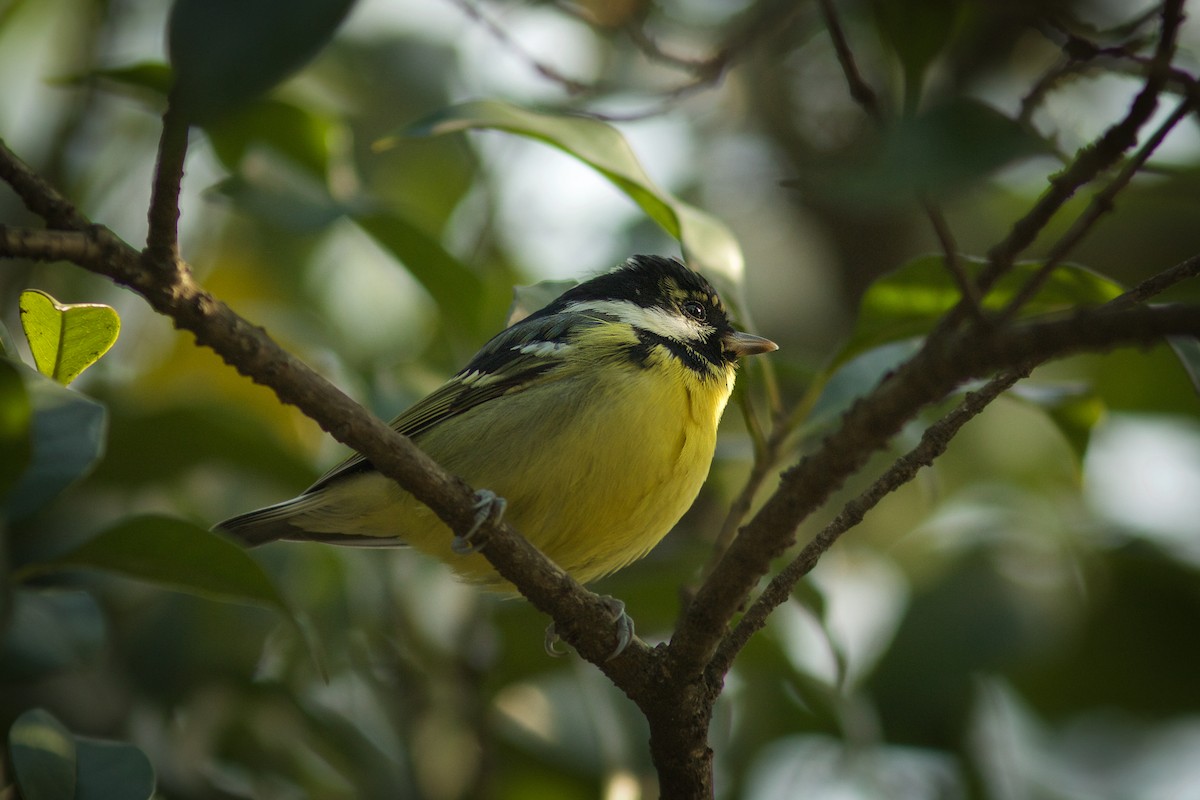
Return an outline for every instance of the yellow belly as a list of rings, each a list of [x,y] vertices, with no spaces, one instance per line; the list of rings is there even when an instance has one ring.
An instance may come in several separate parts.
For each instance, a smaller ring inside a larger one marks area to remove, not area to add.
[[[553,561],[583,583],[597,579],[645,555],[671,529],[695,499],[707,475],[714,451],[717,425],[731,390],[732,376],[718,381],[681,380],[661,370],[642,370],[624,378],[617,389],[586,373],[533,387],[499,401],[484,404],[421,436],[416,442],[438,462],[476,488],[489,489],[507,500],[506,519]],[[505,584],[481,555],[458,556],[451,551],[452,534],[430,511],[381,475],[366,473],[349,479],[357,510],[354,518],[322,521],[343,533],[396,537],[445,561],[464,578],[503,589]]]

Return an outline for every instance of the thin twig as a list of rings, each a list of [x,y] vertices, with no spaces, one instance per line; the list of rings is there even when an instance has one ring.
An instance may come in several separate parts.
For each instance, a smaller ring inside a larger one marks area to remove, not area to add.
[[[791,433],[791,427],[777,423],[772,430],[772,434],[764,440],[761,450],[755,454],[750,473],[723,520],[721,529],[713,543],[712,551],[707,562],[700,575],[700,584],[708,579],[736,536],[739,529],[750,510],[754,499],[766,478],[779,459],[779,454],[783,444]]]
[[[877,94],[861,75],[832,0],[819,0],[818,4],[838,60],[846,80],[851,97],[856,101],[873,120],[880,124],[884,123],[884,118]]]
[[[1163,3],[1161,32],[1155,53],[1148,67],[1145,82],[1123,119],[1110,127],[1095,141],[1079,151],[1074,161],[1061,172],[1051,178],[1049,186],[1030,211],[1015,222],[1006,237],[988,252],[989,264],[977,281],[981,295],[986,294],[999,278],[1010,270],[1019,254],[1024,251],[1077,190],[1118,160],[1122,154],[1136,143],[1138,133],[1157,108],[1158,97],[1167,83],[1182,17],[1183,0],[1167,0]],[[946,316],[940,329],[950,328],[957,323],[965,309],[957,309]]]
[[[1030,276],[999,315],[1001,319],[1010,319],[1035,296],[1052,273],[1068,256],[1102,216],[1113,209],[1116,195],[1124,189],[1158,148],[1166,137],[1194,108],[1191,97],[1186,97],[1178,105],[1174,111],[1154,132],[1132,157],[1126,161],[1119,173],[1099,192],[1094,195],[1088,206],[1050,250],[1044,262],[1034,274]]]
[[[44,220],[49,227],[61,230],[81,230],[91,225],[90,221],[52,186],[9,149],[4,141],[0,138],[0,179],[11,186],[27,209]]]
[[[955,282],[963,302],[972,318],[977,321],[982,320],[983,316],[981,301],[977,287],[967,274],[962,263],[953,234],[939,206],[928,198],[922,198],[922,205],[938,240],[943,254],[943,263]]]
[[[877,125],[882,128],[886,122],[876,93],[861,75],[838,14],[831,0],[819,0],[820,9],[851,96]],[[922,196],[920,202],[940,243],[944,255],[943,262],[958,288],[964,304],[974,318],[982,318],[979,293],[962,266],[952,232],[942,212],[932,199]]]
[[[1200,276],[1200,254],[1187,259],[1164,271],[1143,281],[1107,304],[1111,308],[1118,309],[1140,304],[1160,294],[1178,283]]]
[[[706,674],[715,679],[717,674],[707,670],[730,621],[777,558],[794,543],[796,527],[818,507],[923,408],[945,397],[961,384],[1019,365],[1023,368],[1082,351],[1103,352],[1122,343],[1147,343],[1172,335],[1200,336],[1200,307],[1189,305],[1082,310],[1067,316],[1036,320],[1003,327],[973,326],[936,338],[927,338],[923,348],[847,411],[840,427],[827,437],[821,447],[782,475],[779,488],[742,529],[711,578],[698,590],[669,646],[664,670],[671,675]]]
[[[542,62],[523,47],[502,27],[493,20],[472,0],[450,0],[467,16],[482,27],[490,36],[525,63],[531,69],[543,78],[558,84],[570,95],[578,95],[594,91],[595,87],[587,83],[569,77],[557,69]]]

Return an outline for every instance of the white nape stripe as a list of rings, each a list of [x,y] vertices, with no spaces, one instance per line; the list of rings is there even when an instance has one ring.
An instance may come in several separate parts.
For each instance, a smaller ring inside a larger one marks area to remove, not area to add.
[[[567,312],[594,311],[613,316],[635,327],[681,342],[694,342],[701,341],[716,329],[679,313],[675,313],[659,307],[645,307],[626,300],[594,300],[571,303],[563,309]]]

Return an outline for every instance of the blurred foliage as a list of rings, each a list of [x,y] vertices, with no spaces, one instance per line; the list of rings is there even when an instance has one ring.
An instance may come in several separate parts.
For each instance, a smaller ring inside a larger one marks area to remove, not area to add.
[[[1097,0],[1004,3],[835,1],[859,67],[892,123],[879,130],[850,96],[816,3],[360,3],[220,4],[245,25],[215,24],[210,2],[12,1],[0,4],[0,138],[95,218],[134,242],[143,237],[158,120],[173,73],[196,121],[180,220],[183,251],[209,289],[385,417],[434,388],[505,322],[513,284],[589,275],[639,251],[675,252],[696,207],[746,259],[742,288],[758,330],[784,345],[772,358],[781,397],[802,424],[791,460],[904,355],[954,296],[916,193],[937,199],[962,251],[981,258],[1037,196],[1068,153],[1120,117],[1139,84],[1110,64],[1075,70],[1036,96],[1033,87],[1060,59],[1061,30],[1113,47],[1145,43],[1155,17]],[[293,495],[341,455],[316,427],[107,282],[68,266],[6,262],[0,270],[0,494],[6,502],[0,563],[0,728],[8,744],[1,782],[31,798],[69,778],[73,785],[175,798],[574,798],[655,796],[644,725],[630,703],[576,657],[550,661],[540,649],[545,620],[523,603],[482,596],[415,554],[276,543],[248,555],[203,530],[215,520]],[[890,497],[832,552],[738,659],[711,732],[722,797],[1186,798],[1200,782],[1200,702],[1194,678],[1200,603],[1200,404],[1179,355],[1197,365],[1187,343],[1050,364],[967,426],[936,466]],[[1194,222],[1200,189],[1200,142],[1181,127],[1031,308],[1049,314],[1065,303],[1098,302],[1200,249]],[[654,553],[596,587],[624,599],[646,640],[664,640],[750,465],[750,438],[730,413],[706,492]],[[67,388],[37,373],[19,331],[19,293],[32,287],[69,303],[108,303],[124,331],[109,353]],[[891,461],[883,453],[799,534],[809,536]],[[1084,191],[1027,255],[1033,265],[1088,200]],[[35,223],[10,192],[0,192],[0,221]],[[1198,34],[1186,27],[1177,66],[1192,70]],[[383,139],[439,125],[492,131]],[[1200,298],[1194,280],[1163,299]],[[612,127],[562,113],[603,112]],[[578,137],[604,129],[599,154]],[[917,424],[895,442],[899,453],[921,434]]]

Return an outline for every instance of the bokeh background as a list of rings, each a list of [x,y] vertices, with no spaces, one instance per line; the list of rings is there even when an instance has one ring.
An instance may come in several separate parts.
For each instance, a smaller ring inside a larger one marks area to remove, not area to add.
[[[590,276],[637,252],[677,254],[679,246],[601,176],[556,149],[502,132],[407,137],[410,125],[457,102],[488,97],[528,107],[595,112],[614,122],[658,184],[726,221],[746,252],[745,289],[758,331],[782,344],[772,360],[786,402],[795,403],[851,334],[860,297],[872,281],[939,246],[912,190],[932,185],[962,252],[982,256],[1036,197],[1062,160],[1122,116],[1141,83],[1127,59],[1096,60],[1034,97],[1033,86],[1059,62],[1067,30],[1102,45],[1141,46],[1154,33],[1153,4],[1092,0],[996,3],[967,0],[835,2],[859,65],[889,117],[977,101],[1018,122],[1005,134],[962,127],[950,113],[897,145],[851,99],[816,2],[359,0],[328,48],[267,98],[193,135],[182,202],[182,250],[205,286],[380,415],[391,416],[450,376],[504,322],[513,284]],[[711,734],[722,798],[1200,798],[1200,402],[1186,372],[1166,346],[1070,360],[1044,369],[965,428],[945,456],[842,539],[735,663]],[[10,623],[0,673],[0,731],[30,707],[45,707],[76,733],[133,742],[151,758],[162,798],[631,798],[655,796],[644,728],[633,706],[576,656],[552,660],[541,652],[545,620],[523,603],[485,597],[417,554],[278,543],[255,552],[316,640],[327,681],[278,614],[91,572],[4,585],[48,649],[31,662],[15,657]],[[69,266],[5,262],[0,270],[0,320],[18,333],[16,294],[35,286],[66,302],[106,302],[120,311],[124,331],[110,354],[72,386],[108,408],[107,453],[91,474],[34,516],[7,523],[5,558],[14,569],[62,551],[132,514],[165,513],[203,524],[294,495],[345,453],[313,424],[225,366],[127,293]],[[168,4],[143,0],[0,0],[0,138],[92,216],[132,242],[142,241],[159,124]],[[1200,251],[1200,139],[1192,118],[1179,127],[1071,260],[1128,285]],[[646,559],[595,587],[625,599],[644,639],[664,640],[749,467],[750,446],[737,412],[730,412],[707,490],[677,530]],[[847,500],[920,435],[918,422],[839,496]],[[788,461],[814,445],[835,417],[815,415],[793,436]],[[1186,24],[1176,66],[1194,69],[1200,28]],[[32,222],[11,193],[0,190],[0,219]],[[800,532],[801,542],[841,508],[837,499]],[[1086,191],[1050,228],[1061,233],[1088,198]],[[863,393],[874,377],[847,375],[839,386]]]

